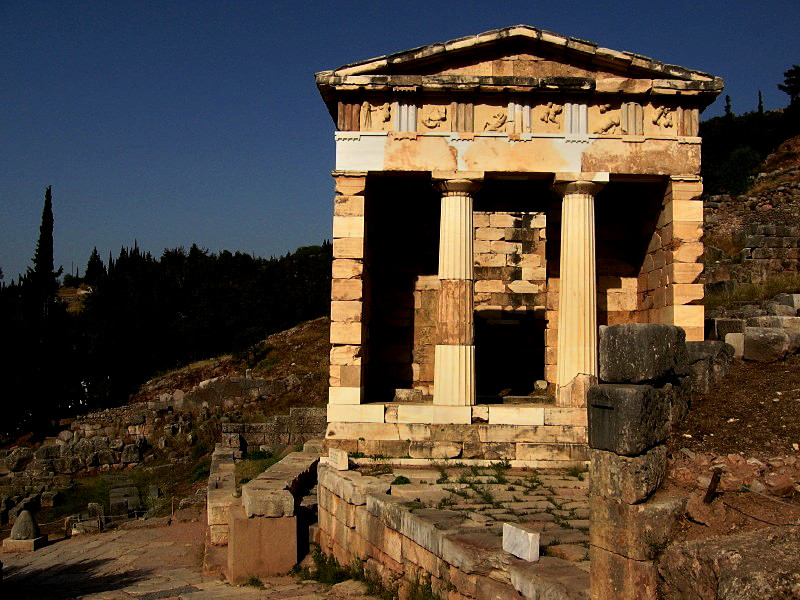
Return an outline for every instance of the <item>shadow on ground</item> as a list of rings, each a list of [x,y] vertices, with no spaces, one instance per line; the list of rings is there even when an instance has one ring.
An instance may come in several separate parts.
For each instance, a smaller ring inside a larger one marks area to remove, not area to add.
[[[51,599],[66,599],[77,598],[85,595],[118,590],[146,579],[152,575],[152,570],[134,569],[116,573],[102,573],[102,566],[115,561],[111,558],[69,562],[55,568],[39,569],[31,569],[25,566],[3,568],[2,597],[18,600]]]

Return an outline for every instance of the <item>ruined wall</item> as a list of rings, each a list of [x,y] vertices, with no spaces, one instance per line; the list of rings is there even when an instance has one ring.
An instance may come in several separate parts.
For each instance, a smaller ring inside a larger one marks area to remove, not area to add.
[[[190,460],[184,454],[186,449],[202,440],[217,440],[221,420],[242,418],[240,413],[259,409],[272,397],[299,385],[300,380],[292,374],[285,379],[269,380],[238,377],[222,377],[204,381],[189,391],[177,390],[171,394],[164,393],[157,400],[109,409],[61,421],[62,431],[55,437],[46,439],[40,447],[17,447],[0,451],[0,496],[33,487],[66,487],[70,484],[72,476],[81,473],[105,472],[126,469],[155,458],[151,448],[178,461]],[[230,430],[227,435],[250,441],[253,445],[270,444],[295,444],[324,436],[326,423],[325,408],[292,408],[290,415],[278,415],[266,424],[223,423],[222,427]]]
[[[291,407],[288,414],[274,416],[266,422],[256,423],[222,423],[222,445],[228,448],[250,450],[257,450],[261,445],[273,446],[302,444],[312,439],[320,439],[324,437],[327,421],[325,408],[307,408]]]

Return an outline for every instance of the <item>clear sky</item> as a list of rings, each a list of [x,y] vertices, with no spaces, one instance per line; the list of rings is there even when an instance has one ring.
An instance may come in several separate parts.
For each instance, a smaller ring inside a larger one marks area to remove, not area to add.
[[[723,76],[736,113],[755,110],[759,88],[767,109],[785,107],[789,98],[775,87],[786,69],[800,61],[799,0],[747,1],[513,1],[258,1],[66,1],[0,0],[0,265],[8,281],[30,266],[37,239],[45,186],[53,185],[56,265],[83,270],[95,244],[104,258],[137,240],[139,247],[159,256],[165,247],[197,245],[216,251],[226,248],[265,256],[278,255],[331,237],[333,124],[314,84],[314,72],[367,58],[516,24],[527,24]],[[722,114],[722,96],[703,116]]]

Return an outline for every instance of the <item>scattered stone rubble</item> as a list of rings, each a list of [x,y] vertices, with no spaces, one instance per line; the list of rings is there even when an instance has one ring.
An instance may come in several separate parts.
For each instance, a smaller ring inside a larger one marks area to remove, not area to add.
[[[757,282],[776,275],[796,273],[800,264],[800,179],[800,167],[794,165],[759,174],[756,184],[757,194],[743,195],[734,198],[728,195],[707,196],[704,200],[704,218],[706,238],[713,241],[717,238],[728,238],[733,247],[726,249],[729,253],[738,250],[735,255],[730,255],[706,242],[704,256],[707,290],[733,285],[733,282]]]
[[[263,407],[267,397],[292,385],[291,381],[275,381],[237,377],[222,377],[204,381],[187,392],[179,390],[153,401],[104,410],[74,419],[61,420],[64,429],[55,437],[48,438],[37,448],[20,446],[0,451],[0,524],[13,521],[26,503],[35,503],[35,507],[52,505],[60,500],[75,475],[121,471],[155,459],[158,453],[175,461],[187,461],[182,451],[203,436],[217,438],[221,421],[225,439],[239,449],[247,446],[295,444],[323,436],[325,429],[325,409],[292,408],[289,415],[278,415],[266,423],[248,424],[225,422],[241,418],[249,411]]]
[[[800,307],[800,293],[795,294],[778,294],[772,299],[760,305],[744,305],[734,309],[715,309],[707,311],[706,326],[706,338],[712,340],[722,340],[734,347],[734,355],[745,360],[761,362],[772,362],[783,359],[800,350],[800,317],[797,312]]]

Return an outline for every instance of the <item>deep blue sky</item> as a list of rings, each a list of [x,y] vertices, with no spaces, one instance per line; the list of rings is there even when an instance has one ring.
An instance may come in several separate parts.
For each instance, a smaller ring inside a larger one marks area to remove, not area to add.
[[[525,2],[422,1],[104,2],[0,0],[0,265],[9,281],[31,264],[38,233],[45,186],[53,185],[56,265],[84,267],[95,244],[104,258],[135,241],[158,256],[164,248],[196,244],[214,251],[226,248],[270,257],[330,238],[334,126],[315,88],[313,73],[363,59],[519,23],[528,24],[723,76],[736,113],[755,109],[760,88],[767,109],[785,107],[789,98],[775,87],[788,67],[800,61],[800,4],[797,0],[702,2],[587,1]],[[705,118],[722,113],[721,98],[703,114]]]

